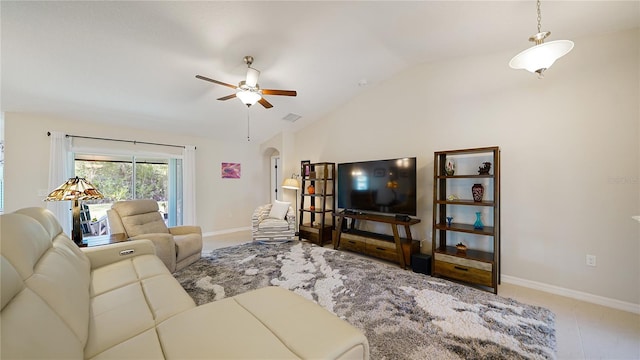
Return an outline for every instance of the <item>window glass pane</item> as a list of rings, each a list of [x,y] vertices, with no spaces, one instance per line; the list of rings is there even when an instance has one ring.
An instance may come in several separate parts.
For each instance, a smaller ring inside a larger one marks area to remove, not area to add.
[[[75,174],[80,177],[84,177],[89,181],[103,194],[105,198],[101,200],[97,200],[93,203],[113,203],[117,201],[131,199],[132,192],[133,166],[131,157],[104,156],[94,155],[81,155],[77,154],[75,162]]]
[[[91,183],[104,195],[104,199],[91,200],[82,202],[81,207],[81,225],[84,237],[104,235],[108,234],[107,217],[106,212],[115,201],[130,199],[132,193],[133,165],[131,157],[108,156],[76,154],[74,164],[75,175],[86,178]]]
[[[182,161],[178,159],[169,159],[129,156],[123,155],[75,154],[75,176],[84,177],[94,185],[105,197],[104,199],[85,201],[82,206],[82,224],[84,236],[102,235],[103,224],[106,220],[106,212],[114,202],[133,199],[152,199],[158,202],[158,207],[166,222],[169,226],[182,225]]]
[[[158,202],[159,209],[165,219],[168,220],[168,160],[164,159],[146,159],[136,158],[135,164],[135,199],[152,199]]]
[[[168,225],[170,226],[183,225],[183,211],[182,213],[183,205],[183,178],[182,159],[170,159],[169,164],[169,177],[168,175],[169,183],[169,194],[168,198],[169,202],[169,217]]]

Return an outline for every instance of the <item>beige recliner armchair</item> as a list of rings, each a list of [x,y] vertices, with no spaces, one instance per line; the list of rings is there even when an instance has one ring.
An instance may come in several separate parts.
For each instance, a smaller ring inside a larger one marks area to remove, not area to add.
[[[159,212],[158,203],[153,200],[129,200],[114,203],[111,209],[107,211],[109,226],[112,234],[123,233],[129,240],[147,239],[152,241],[156,248],[156,254],[164,263],[171,272],[179,270],[200,259],[203,245],[201,228],[197,226],[179,226],[168,228]]]

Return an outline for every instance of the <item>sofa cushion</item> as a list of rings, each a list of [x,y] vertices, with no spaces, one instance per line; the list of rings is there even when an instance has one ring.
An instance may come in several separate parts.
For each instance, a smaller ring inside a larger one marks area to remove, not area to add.
[[[129,346],[138,342],[153,342],[145,333],[154,329],[156,324],[168,318],[195,306],[194,302],[171,275],[160,259],[153,255],[143,255],[95,269],[92,273],[92,287],[90,335],[85,351],[85,357],[94,357],[106,352],[113,354],[123,350],[114,349],[114,347]],[[129,341],[129,339],[142,335],[140,339]]]
[[[258,230],[263,231],[285,231],[289,230],[289,223],[285,220],[281,220],[270,218],[264,220],[258,224]]]
[[[45,209],[37,208],[10,214],[2,215],[1,232],[2,245],[0,249],[2,256],[2,356],[7,358],[16,357],[54,357],[65,358],[82,356],[84,345],[88,337],[90,266],[88,259],[63,232],[57,221],[49,219],[54,215],[47,216]]]
[[[137,335],[115,346],[110,348],[91,358],[92,360],[105,359],[165,359],[162,349],[162,346],[158,338],[155,328],[152,328]]]
[[[144,234],[157,233],[170,233],[160,214],[161,213],[150,213],[127,216],[121,216],[121,220],[126,230],[129,237],[133,237]]]
[[[127,201],[117,202],[111,207],[119,214],[122,223],[126,232],[129,237],[134,237],[142,234],[157,233],[170,233],[160,213],[157,202],[150,200],[135,200],[133,201]]]
[[[85,356],[83,352],[84,345],[77,337],[65,320],[55,313],[41,297],[29,288],[25,287],[11,298],[13,299],[3,309],[0,323],[1,341],[0,347],[1,351],[0,358],[7,359],[81,359]],[[2,295],[4,300],[5,281],[12,277],[17,278],[18,274],[3,256],[2,258]]]
[[[318,359],[336,359],[359,353],[359,358],[368,358],[368,342],[361,332],[316,304],[294,293],[279,287],[266,287],[229,298],[202,305],[167,320],[158,326],[158,332],[167,358],[197,358],[208,352],[210,359],[262,359],[266,357],[273,359],[291,359],[295,358]],[[218,339],[215,346],[211,346],[211,339]],[[183,328],[190,328],[189,335],[185,334]],[[202,319],[217,319],[214,321],[202,321]]]
[[[359,354],[360,358],[369,352],[367,339],[359,330],[349,324],[315,303],[279,287],[272,286],[261,289],[257,291],[245,293],[235,296],[234,300],[266,326],[278,338],[286,344],[292,352],[305,359],[334,359],[343,358],[345,354]],[[270,301],[263,301],[266,297]],[[316,336],[319,332],[323,336]]]

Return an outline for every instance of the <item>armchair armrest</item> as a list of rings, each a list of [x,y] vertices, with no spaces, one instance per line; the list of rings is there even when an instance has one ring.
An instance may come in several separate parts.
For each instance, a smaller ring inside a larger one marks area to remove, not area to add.
[[[90,260],[92,270],[124,259],[147,254],[155,254],[155,248],[152,242],[148,240],[136,240],[105,245],[85,248],[80,248]]]
[[[194,226],[185,225],[181,226],[170,227],[169,232],[173,235],[185,235],[190,234],[197,233],[201,235],[202,231],[200,226]]]
[[[286,218],[287,221],[290,227],[291,228],[295,228],[296,218],[295,210],[294,210],[290,207],[287,213]]]
[[[260,222],[261,222],[266,218],[267,218],[270,212],[270,204],[268,205],[264,205],[257,208],[252,215],[252,226],[255,230]]]
[[[155,247],[156,251],[156,255],[163,261],[169,270],[173,272],[175,270],[176,258],[176,247],[174,239],[172,234],[168,233],[150,233],[148,234],[142,234],[129,238],[132,240],[137,240],[146,239],[151,241]]]

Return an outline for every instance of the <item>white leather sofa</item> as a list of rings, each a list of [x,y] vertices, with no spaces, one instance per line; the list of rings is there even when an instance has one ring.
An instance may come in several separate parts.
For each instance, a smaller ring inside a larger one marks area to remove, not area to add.
[[[276,287],[269,287],[196,307],[193,301],[154,253],[153,244],[146,239],[80,249],[65,235],[52,213],[42,208],[28,208],[0,216],[1,330],[0,359],[50,358],[65,359],[159,359],[163,358],[184,359],[292,359],[297,358],[320,359],[368,359],[369,351],[367,339],[360,331],[319,306],[289,291]]]

